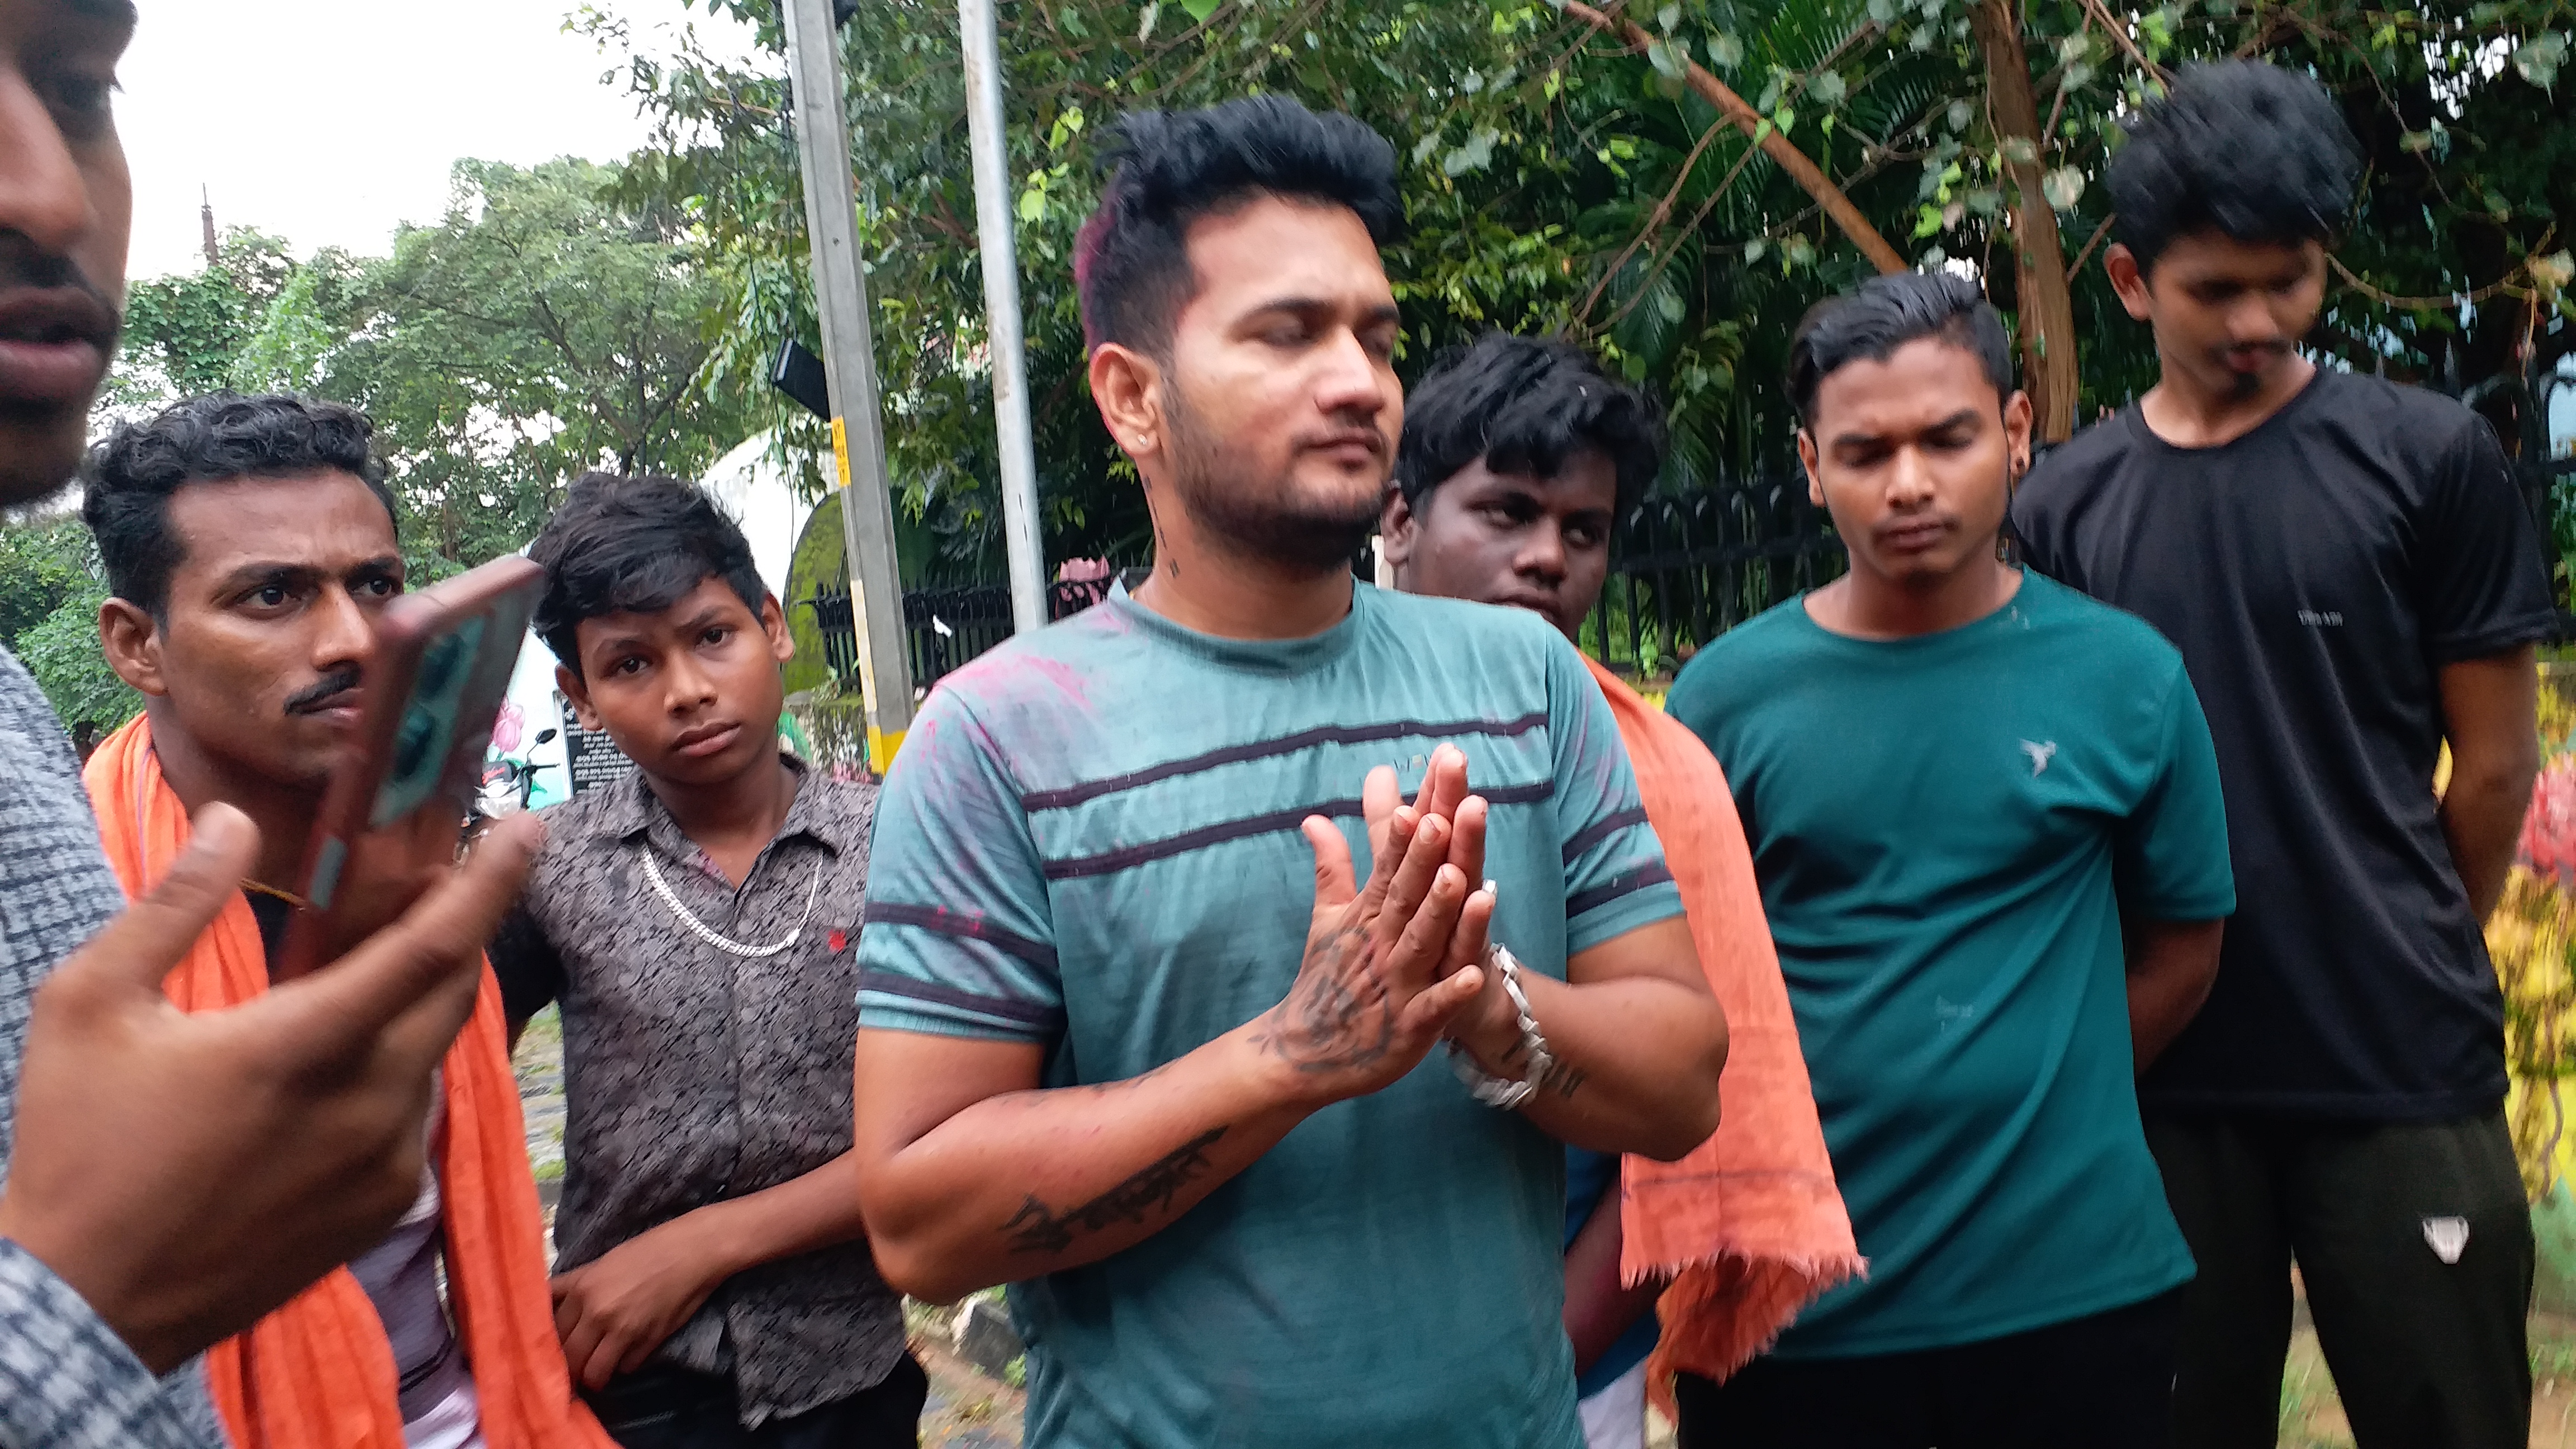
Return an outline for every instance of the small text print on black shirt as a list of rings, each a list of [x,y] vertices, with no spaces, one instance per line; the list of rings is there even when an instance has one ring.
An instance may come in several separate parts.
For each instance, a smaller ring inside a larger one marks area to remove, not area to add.
[[[2437,673],[2444,664],[2504,654],[2547,635],[2554,616],[2535,532],[2490,426],[2454,401],[2375,378],[2322,370],[2308,387],[2252,433],[2219,448],[2179,449],[2155,437],[2133,406],[2053,452],[2016,496],[2013,519],[2033,568],[2152,622],[2181,649],[2213,733],[2224,783],[2240,909],[2226,927],[2221,969],[2207,1006],[2140,1084],[2148,1105],[2392,1120],[2445,1120],[2493,1109],[2506,1091],[2499,988],[2443,836],[2431,784],[2443,733]]]

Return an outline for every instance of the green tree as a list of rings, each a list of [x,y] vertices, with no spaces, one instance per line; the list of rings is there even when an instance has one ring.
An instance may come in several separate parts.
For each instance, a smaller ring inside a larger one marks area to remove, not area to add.
[[[308,319],[291,287],[263,335],[285,359],[313,358],[314,387],[364,408],[376,422],[394,463],[395,484],[435,553],[465,565],[523,545],[577,474],[594,469],[694,476],[751,430],[743,409],[703,383],[718,292],[683,247],[684,219],[676,213],[612,201],[618,171],[567,158],[528,169],[481,161],[458,162],[449,212],[437,226],[404,227],[388,260],[364,262],[316,282]]]
[[[1390,256],[1406,301],[1410,365],[1478,327],[1558,328],[1589,339],[1667,397],[1678,425],[1670,488],[1778,463],[1792,423],[1774,386],[1798,314],[1887,262],[1972,267],[2014,320],[2050,432],[2060,435],[2153,381],[2152,340],[2120,310],[2098,266],[2109,217],[2098,180],[2129,113],[2187,61],[2248,54],[2317,73],[2342,100],[2371,157],[2363,209],[2338,248],[2339,284],[2317,342],[2350,365],[2420,380],[2470,398],[2527,451],[2535,446],[2556,366],[2576,340],[2560,291],[2571,269],[2556,219],[2576,202],[2570,123],[2552,90],[2565,55],[2565,0],[2390,11],[2337,0],[2176,0],[2150,8],[2070,0],[1675,0],[1668,3],[1331,6],[1316,0],[1042,0],[1003,11],[1007,104],[1049,551],[1057,555],[1139,544],[1136,502],[1082,398],[1066,248],[1096,194],[1099,136],[1118,111],[1276,89],[1359,114],[1402,148],[1412,238]],[[904,0],[862,8],[842,37],[897,488],[964,564],[989,569],[991,446],[954,18],[947,6]],[[752,393],[779,338],[810,334],[796,175],[776,55],[729,67],[688,44],[666,57],[632,46],[622,23],[590,12],[579,21],[624,58],[619,75],[665,124],[661,143],[629,163],[627,186],[702,218],[709,265],[727,289],[713,373]],[[711,0],[718,7],[780,39],[769,5]]]
[[[144,415],[180,398],[235,385],[235,362],[298,269],[284,240],[247,228],[229,228],[218,242],[217,259],[199,271],[137,281],[129,286],[120,353],[101,402],[108,416]]]
[[[76,515],[61,515],[0,530],[0,641],[19,657],[47,695],[67,729],[85,729],[92,739],[123,722],[141,709],[141,698],[109,669],[99,649],[96,622],[98,607],[107,597],[90,536]]]

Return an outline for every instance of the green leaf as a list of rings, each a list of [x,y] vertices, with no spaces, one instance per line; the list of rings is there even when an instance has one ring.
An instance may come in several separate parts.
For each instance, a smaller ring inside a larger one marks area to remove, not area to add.
[[[1679,24],[1682,14],[1682,6],[1677,3],[1667,3],[1660,8],[1657,14],[1658,27],[1669,36]]]
[[[2086,187],[2086,178],[2082,171],[2073,166],[2063,166],[2048,172],[2042,179],[2041,190],[2050,205],[2060,211],[2071,210],[2081,198]]]
[[[1443,156],[1442,171],[1446,175],[1453,178],[1481,170],[1491,163],[1499,133],[1490,127],[1475,132],[1466,142]]]
[[[1204,24],[1222,4],[1224,0],[1181,0],[1182,8],[1197,22]]]
[[[1667,323],[1678,324],[1683,320],[1686,309],[1682,298],[1670,289],[1658,288],[1654,300],[1657,310]]]
[[[1848,97],[1847,83],[1838,71],[1826,70],[1819,73],[1810,80],[1806,93],[1819,103],[1829,107],[1838,105]]]
[[[1783,105],[1774,112],[1772,117],[1779,131],[1784,137],[1791,133],[1797,120],[1797,115],[1794,109]]]
[[[1895,0],[1868,0],[1867,12],[1871,20],[1882,26],[1887,26],[1893,23],[1899,14],[1899,7]]]
[[[1744,261],[1748,264],[1756,263],[1764,256],[1768,249],[1768,241],[1762,238],[1755,238],[1744,246]]]
[[[1716,32],[1706,37],[1706,49],[1712,65],[1721,70],[1733,72],[1743,64],[1744,48],[1740,39],[1733,32]]]
[[[1962,100],[1953,100],[1946,109],[1945,118],[1948,129],[1955,133],[1964,131],[1973,118],[1974,112],[1969,102]]]
[[[1816,261],[1817,253],[1812,243],[1803,235],[1791,235],[1784,244],[1784,257],[1789,264],[1801,268],[1811,267]]]
[[[2017,165],[2035,164],[2038,158],[2037,147],[2031,138],[2020,136],[2005,136],[1999,140],[1999,149],[2006,160]]]
[[[1913,233],[1916,240],[1938,233],[1943,227],[1943,213],[1941,207],[1929,203],[1920,207]]]
[[[1022,222],[1033,223],[1039,220],[1045,213],[1046,194],[1043,187],[1032,187],[1023,191],[1017,202],[1017,215]]]
[[[2411,154],[2419,154],[2430,150],[2434,139],[2432,133],[2428,131],[2408,131],[2401,134],[2399,141],[2401,150]]]
[[[1647,56],[1654,69],[1667,79],[1679,81],[1686,74],[1686,59],[1676,48],[1673,40],[1657,41],[1648,47]]]

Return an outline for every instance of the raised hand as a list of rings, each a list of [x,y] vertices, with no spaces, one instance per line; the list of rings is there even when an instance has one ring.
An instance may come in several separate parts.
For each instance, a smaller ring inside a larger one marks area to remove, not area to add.
[[[1407,1074],[1438,1040],[1453,1016],[1480,995],[1482,972],[1452,969],[1451,958],[1464,936],[1481,943],[1493,896],[1450,857],[1458,833],[1449,817],[1400,806],[1387,811],[1382,833],[1373,825],[1373,870],[1365,887],[1356,889],[1349,849],[1337,827],[1317,816],[1302,824],[1316,860],[1315,909],[1299,973],[1286,999],[1255,1022],[1255,1043],[1292,1069],[1306,1086],[1301,1094],[1323,1103],[1375,1092]],[[1464,759],[1460,755],[1448,770],[1458,797],[1464,794]],[[1429,780],[1420,798],[1427,804],[1455,801]],[[1370,788],[1377,797],[1392,789],[1392,771],[1382,785],[1373,775]],[[1481,869],[1481,808],[1474,862]]]
[[[472,1010],[482,971],[481,946],[518,890],[542,830],[527,816],[496,825],[469,859],[393,923],[335,963],[234,1008],[191,1015],[177,1011],[159,989],[258,858],[258,830],[237,810],[217,804],[199,813],[191,843],[165,880],[53,973],[35,997],[24,1062],[15,1159],[0,1198],[0,1229],[80,1292],[146,1365],[161,1372],[242,1329],[381,1237],[419,1193],[432,1072]]]
[[[1445,743],[1434,750],[1412,807],[1415,818],[1438,816],[1448,818],[1453,829],[1447,859],[1472,883],[1484,883],[1484,853],[1488,806],[1482,797],[1468,794],[1468,761],[1463,751]],[[1392,767],[1380,767],[1369,774],[1363,792],[1363,811],[1375,861],[1387,855],[1391,822],[1402,805],[1398,779]],[[1443,976],[1482,963],[1491,904],[1484,912],[1472,917],[1463,912],[1441,972]],[[1486,994],[1498,999],[1502,994],[1497,984],[1486,982]]]

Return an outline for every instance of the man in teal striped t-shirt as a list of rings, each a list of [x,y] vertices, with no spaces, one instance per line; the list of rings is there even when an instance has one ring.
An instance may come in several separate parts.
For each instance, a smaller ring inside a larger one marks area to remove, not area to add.
[[[936,1300],[1007,1280],[1029,1349],[1031,1446],[1576,1446],[1573,1373],[1561,1325],[1563,1144],[1675,1157],[1713,1130],[1725,1038],[1611,718],[1578,655],[1529,614],[1356,587],[1347,563],[1375,520],[1402,408],[1391,365],[1396,308],[1377,253],[1398,218],[1392,149],[1358,123],[1266,97],[1190,114],[1137,116],[1077,266],[1103,420],[1143,477],[1158,530],[1154,573],[1076,619],[1003,647],[943,683],[918,720],[880,800],[862,959],[856,1166],[874,1248],[891,1283]]]

